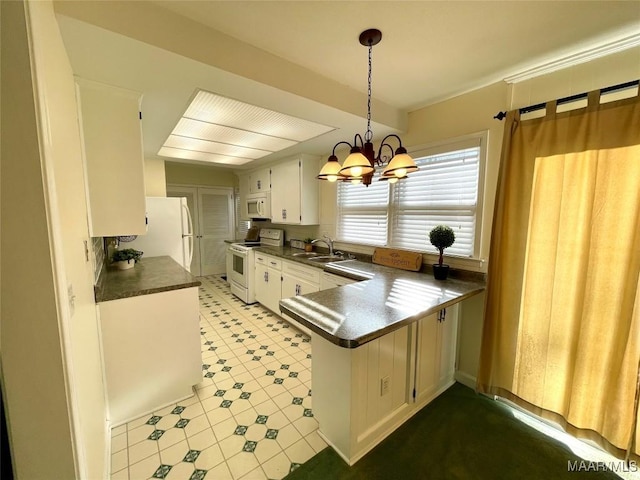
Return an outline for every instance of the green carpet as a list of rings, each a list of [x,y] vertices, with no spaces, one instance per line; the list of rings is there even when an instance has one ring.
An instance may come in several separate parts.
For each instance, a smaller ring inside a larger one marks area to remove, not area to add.
[[[329,480],[352,479],[372,480],[417,479],[560,479],[564,478],[619,479],[614,473],[606,471],[574,472],[568,471],[568,461],[581,460],[564,445],[515,419],[506,406],[480,395],[460,384],[455,384],[423,409],[351,468],[331,448],[327,448],[288,475],[285,480]]]

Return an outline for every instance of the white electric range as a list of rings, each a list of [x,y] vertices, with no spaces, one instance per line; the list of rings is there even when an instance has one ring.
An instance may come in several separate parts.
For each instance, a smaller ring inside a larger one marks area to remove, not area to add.
[[[229,264],[230,269],[227,273],[228,279],[232,293],[243,301],[248,304],[255,303],[254,264],[254,249],[260,246],[284,246],[284,230],[278,229],[265,229],[260,229],[260,240],[256,242],[247,242],[231,243],[228,248],[227,252],[231,256]]]

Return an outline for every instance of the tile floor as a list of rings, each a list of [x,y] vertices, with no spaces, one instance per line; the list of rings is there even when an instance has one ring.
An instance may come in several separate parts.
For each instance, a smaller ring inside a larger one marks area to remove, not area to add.
[[[311,346],[309,338],[284,320],[258,305],[246,305],[231,294],[225,281],[216,276],[200,277],[200,306],[203,377],[193,397],[112,429],[112,480],[123,479],[135,480],[152,478],[194,480],[280,479],[327,446],[317,433],[318,424],[313,416],[311,390]]]

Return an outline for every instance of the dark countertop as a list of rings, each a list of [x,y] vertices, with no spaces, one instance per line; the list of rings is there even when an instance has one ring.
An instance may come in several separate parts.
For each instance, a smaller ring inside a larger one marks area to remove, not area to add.
[[[110,267],[104,268],[100,275],[97,285],[94,287],[96,303],[180,289],[200,286],[200,282],[179,264],[169,256],[141,258],[134,268],[126,270],[120,270]]]
[[[333,343],[346,348],[355,348],[424,317],[479,293],[485,289],[485,282],[481,275],[472,275],[466,280],[451,278],[444,281],[436,280],[429,273],[411,272],[357,260],[346,260],[322,264],[315,263],[301,257],[293,257],[291,253],[300,251],[287,247],[259,247],[257,251],[313,266],[327,272],[354,279],[360,282],[305,295],[280,300],[280,310],[307,328]]]

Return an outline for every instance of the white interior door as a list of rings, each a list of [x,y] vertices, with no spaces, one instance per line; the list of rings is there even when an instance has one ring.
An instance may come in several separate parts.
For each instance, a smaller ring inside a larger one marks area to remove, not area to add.
[[[234,238],[234,213],[233,188],[197,188],[199,210],[198,214],[200,259],[201,275],[222,274],[226,272],[226,245],[224,241]]]
[[[197,203],[198,199],[196,187],[192,187],[169,185],[167,187],[167,197],[186,197],[188,206],[192,216],[193,226],[193,254],[190,269],[191,273],[195,276],[201,276],[200,259],[200,246],[198,214],[199,211]]]

